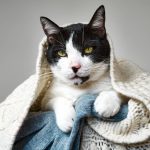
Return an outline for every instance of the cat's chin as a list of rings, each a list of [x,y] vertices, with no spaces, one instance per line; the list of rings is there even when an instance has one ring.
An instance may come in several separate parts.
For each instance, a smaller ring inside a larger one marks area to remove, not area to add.
[[[87,81],[88,81],[90,77],[89,76],[81,77],[80,77],[76,75],[75,77],[74,75],[74,77],[70,79],[73,85],[74,85],[78,86],[83,84]]]

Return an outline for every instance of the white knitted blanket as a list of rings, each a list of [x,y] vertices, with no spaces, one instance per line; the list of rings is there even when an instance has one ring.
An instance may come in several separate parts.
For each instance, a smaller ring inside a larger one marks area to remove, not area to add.
[[[127,118],[125,120],[118,122],[106,122],[91,118],[87,119],[87,124],[84,129],[82,140],[81,149],[86,150],[93,150],[97,149],[108,150],[115,149],[113,150],[138,149],[145,149],[150,150],[150,74],[143,71],[138,67],[134,64],[128,61],[122,60],[117,60],[114,55],[113,47],[109,38],[111,49],[111,57],[110,72],[112,84],[115,90],[130,98],[129,103],[129,110]],[[39,49],[39,55],[37,61],[36,73],[30,77],[24,82],[15,89],[0,105],[0,150],[11,150],[17,134],[26,116],[30,110],[31,106],[33,110],[38,110],[39,108],[41,98],[43,97],[46,91],[51,84],[52,76],[48,76],[47,74],[50,70],[49,65],[46,59],[44,54],[47,47],[46,38],[44,38],[40,44]]]

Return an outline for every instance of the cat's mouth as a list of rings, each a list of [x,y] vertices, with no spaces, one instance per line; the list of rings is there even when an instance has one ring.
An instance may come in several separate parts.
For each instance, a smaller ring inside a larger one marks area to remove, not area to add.
[[[81,84],[82,84],[89,79],[89,76],[81,77],[77,75],[76,75],[72,78],[70,79],[72,80],[76,80],[80,79],[81,81],[80,85]],[[75,82],[75,85],[79,85],[79,83],[77,82]]]

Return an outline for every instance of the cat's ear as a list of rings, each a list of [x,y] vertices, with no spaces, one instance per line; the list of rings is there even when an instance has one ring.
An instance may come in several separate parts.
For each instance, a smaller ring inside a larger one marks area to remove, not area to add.
[[[104,36],[106,34],[105,25],[105,8],[102,4],[95,12],[91,20],[90,19],[90,23],[88,25],[91,30],[101,36]]]
[[[52,36],[50,35],[56,34],[60,32],[60,27],[52,21],[49,19],[45,17],[40,17],[40,20],[44,31],[47,36]]]

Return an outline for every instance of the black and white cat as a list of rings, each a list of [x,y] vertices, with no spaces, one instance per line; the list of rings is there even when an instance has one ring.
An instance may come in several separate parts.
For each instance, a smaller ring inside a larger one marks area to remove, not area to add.
[[[49,47],[46,53],[46,56],[49,63],[54,77],[51,89],[47,91],[47,92],[42,102],[42,107],[45,111],[50,109],[54,111],[56,115],[56,119],[58,127],[63,131],[66,132],[70,131],[73,125],[73,121],[75,116],[75,110],[73,105],[77,98],[82,95],[86,93],[90,93],[92,94],[99,93],[99,95],[96,99],[94,105],[96,110],[101,116],[105,117],[109,117],[115,115],[119,111],[121,103],[121,99],[118,93],[115,92],[112,87],[109,74],[110,47],[107,37],[105,27],[105,10],[104,6],[100,6],[96,11],[93,16],[91,20],[88,24],[84,24],[80,23],[76,24],[72,24],[64,27],[60,27],[46,17],[41,17],[41,23],[49,44]]]

